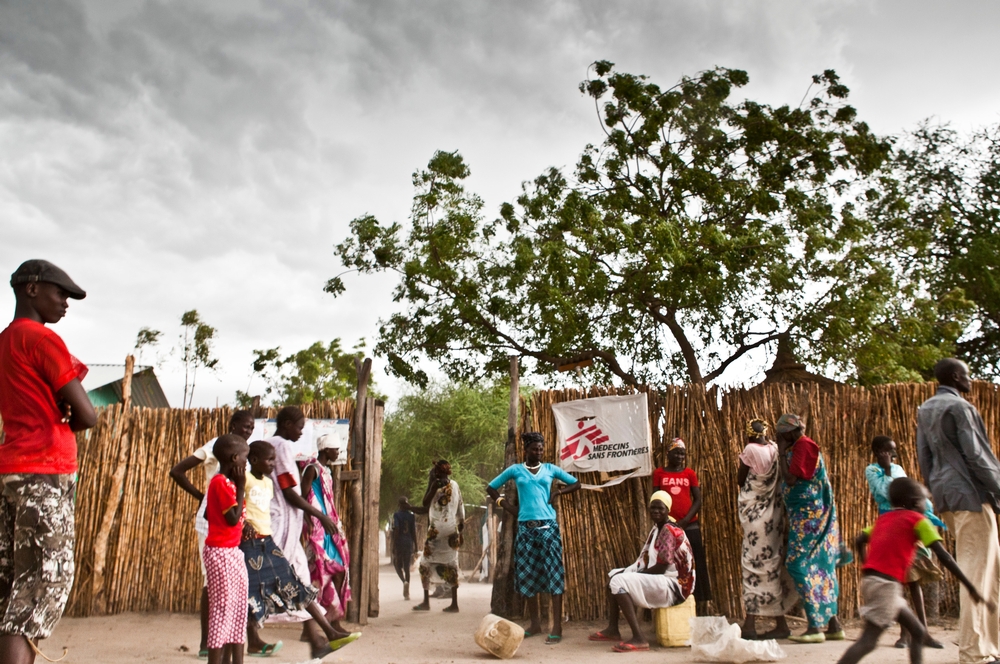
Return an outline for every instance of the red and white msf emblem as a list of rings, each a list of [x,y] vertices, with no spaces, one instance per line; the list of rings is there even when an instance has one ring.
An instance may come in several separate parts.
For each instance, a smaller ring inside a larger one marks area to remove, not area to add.
[[[578,431],[566,440],[560,455],[561,462],[571,458],[575,460],[589,455],[594,446],[608,442],[609,436],[605,435],[596,423],[588,426],[589,420],[595,420],[594,415],[577,419]]]

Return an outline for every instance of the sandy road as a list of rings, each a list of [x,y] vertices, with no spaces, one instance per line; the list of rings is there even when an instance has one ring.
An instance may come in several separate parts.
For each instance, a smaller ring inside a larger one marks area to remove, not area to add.
[[[496,661],[473,642],[473,634],[480,620],[489,610],[490,585],[470,583],[460,587],[460,614],[442,614],[446,600],[432,600],[432,612],[412,612],[413,601],[402,600],[402,586],[389,566],[384,566],[381,575],[381,615],[365,626],[363,639],[324,659],[324,663],[355,662],[367,664],[409,664]],[[195,664],[198,641],[198,616],[174,614],[126,614],[110,617],[62,620],[52,638],[42,643],[44,652],[55,659],[65,646],[70,650],[64,664],[111,664],[143,662]],[[612,652],[607,644],[587,642],[586,635],[598,625],[569,622],[564,631],[564,642],[557,646],[546,646],[541,638],[526,639],[517,654],[516,660],[557,664],[593,664],[628,661],[680,663],[690,661],[690,649],[654,649],[647,653],[620,654]],[[247,658],[247,662],[268,661],[278,664],[297,664],[309,661],[307,644],[298,641],[299,629],[293,626],[268,626],[264,631],[265,639],[284,641],[284,648],[271,659]],[[850,642],[803,645],[781,642],[790,662],[834,664]],[[958,661],[954,632],[933,628],[936,637],[947,644],[946,650],[924,650],[926,664],[952,664]],[[890,664],[908,662],[907,651],[891,648],[896,636],[896,631],[883,637],[883,645],[866,661]],[[848,630],[849,638],[853,638],[858,630]]]

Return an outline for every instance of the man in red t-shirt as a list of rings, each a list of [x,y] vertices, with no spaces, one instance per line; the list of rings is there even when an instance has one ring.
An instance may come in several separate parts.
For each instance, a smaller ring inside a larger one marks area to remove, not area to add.
[[[43,259],[25,261],[10,278],[16,301],[14,319],[0,335],[0,413],[4,430],[0,445],[0,662],[34,663],[36,641],[48,637],[62,615],[73,582],[74,498],[77,469],[75,432],[95,426],[97,416],[81,383],[87,368],[69,353],[61,338],[45,326],[59,321],[66,313],[69,298],[82,299],[87,295],[61,269]]]
[[[699,615],[706,615],[710,612],[707,604],[712,598],[706,557],[698,520],[698,515],[702,502],[702,496],[698,476],[694,470],[686,466],[686,445],[682,439],[676,437],[668,447],[666,468],[657,468],[653,474],[653,491],[664,490],[671,496],[672,502],[669,516],[686,534],[693,550],[697,575],[694,592],[695,599],[698,605]]]

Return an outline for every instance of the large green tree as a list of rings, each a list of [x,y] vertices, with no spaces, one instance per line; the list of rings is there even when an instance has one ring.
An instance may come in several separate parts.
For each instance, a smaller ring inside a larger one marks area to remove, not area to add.
[[[439,152],[412,178],[416,191],[408,230],[364,215],[351,223],[352,234],[336,248],[345,267],[363,272],[396,271],[401,279],[393,296],[403,307],[382,324],[375,352],[388,359],[390,371],[418,384],[427,382],[420,360],[431,359],[456,380],[506,372],[509,354],[518,354],[542,374],[575,362],[594,361],[591,379],[658,384],[677,380],[701,384],[712,382],[749,352],[788,334],[812,361],[853,373],[859,350],[879,333],[887,339],[867,353],[877,360],[894,345],[912,345],[891,322],[899,307],[918,317],[922,310],[896,301],[902,289],[891,261],[886,261],[866,209],[890,196],[879,185],[892,149],[890,140],[873,135],[846,102],[848,91],[832,70],[813,78],[811,91],[798,106],[732,100],[733,92],[749,81],[744,71],[716,68],[663,89],[642,76],[616,72],[611,63],[598,62],[580,89],[594,101],[604,136],[602,144],[586,146],[571,177],[551,168],[526,185],[515,203],[503,204],[499,218],[486,220],[481,199],[463,188],[470,169],[458,153]],[[326,284],[334,295],[346,288],[340,276]]]
[[[397,404],[387,415],[384,426],[380,510],[383,520],[395,510],[399,496],[405,496],[418,505],[426,489],[429,471],[434,461],[444,458],[448,460],[467,504],[484,504],[486,483],[502,470],[509,390],[506,386],[487,388],[458,385],[435,384],[424,390],[416,390],[402,396]]]

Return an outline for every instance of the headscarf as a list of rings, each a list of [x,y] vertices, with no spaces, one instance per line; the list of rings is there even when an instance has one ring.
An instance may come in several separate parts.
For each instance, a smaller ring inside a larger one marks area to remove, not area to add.
[[[804,424],[801,418],[794,414],[783,414],[777,422],[775,428],[778,433],[787,433],[799,429],[804,429]]]
[[[768,426],[767,422],[759,418],[753,418],[747,422],[746,429],[746,436],[750,439],[755,439],[763,437],[766,437]],[[763,429],[759,432],[754,429],[754,424],[760,424]]]
[[[672,503],[672,498],[666,491],[658,490],[651,495],[649,502],[650,506],[655,501],[659,501],[663,503],[668,511],[671,509]]]
[[[677,449],[686,449],[685,443],[682,439],[678,437],[679,438],[674,438],[669,448],[668,447],[668,452]]]
[[[330,434],[322,434],[317,440],[317,451],[320,451],[324,449],[329,449],[338,448],[334,437]]]

